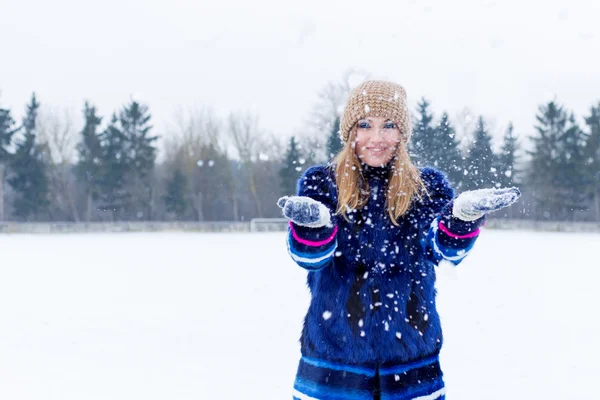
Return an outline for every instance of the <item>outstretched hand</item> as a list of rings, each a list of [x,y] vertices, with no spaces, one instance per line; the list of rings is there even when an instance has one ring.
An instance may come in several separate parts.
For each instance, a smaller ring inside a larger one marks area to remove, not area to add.
[[[284,217],[298,225],[315,228],[318,227],[322,227],[330,224],[331,218],[329,209],[322,203],[309,197],[303,196],[284,196],[279,199],[277,204],[282,210]]]
[[[481,189],[463,192],[454,201],[452,212],[454,216],[464,221],[473,221],[483,216],[484,214],[498,210],[511,205],[522,195],[518,188],[513,187],[511,188],[489,189]]]

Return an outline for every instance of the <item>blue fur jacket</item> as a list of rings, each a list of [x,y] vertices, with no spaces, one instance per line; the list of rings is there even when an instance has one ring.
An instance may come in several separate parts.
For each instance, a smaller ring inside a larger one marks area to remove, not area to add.
[[[308,169],[298,182],[298,196],[307,196],[319,201],[332,210],[332,225],[319,228],[310,228],[291,223],[287,239],[289,253],[296,263],[309,271],[307,280],[311,295],[311,302],[306,316],[300,341],[303,356],[354,365],[401,364],[439,353],[442,343],[442,332],[435,302],[435,267],[442,259],[457,264],[470,252],[484,219],[471,222],[464,222],[453,217],[451,212],[453,191],[443,173],[430,168],[421,169],[421,177],[429,193],[420,200],[414,200],[408,212],[398,220],[397,226],[392,223],[386,209],[386,191],[390,167],[363,167],[363,176],[370,184],[370,197],[366,206],[348,213],[348,219],[334,215],[337,205],[337,194],[333,168],[329,166],[315,166]]]

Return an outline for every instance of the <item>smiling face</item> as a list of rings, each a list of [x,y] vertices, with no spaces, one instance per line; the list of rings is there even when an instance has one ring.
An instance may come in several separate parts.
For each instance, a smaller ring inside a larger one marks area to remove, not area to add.
[[[401,136],[400,131],[394,121],[381,117],[366,117],[358,121],[356,126],[355,147],[356,154],[361,161],[370,166],[375,167],[380,167],[386,164],[392,159],[396,152]]]

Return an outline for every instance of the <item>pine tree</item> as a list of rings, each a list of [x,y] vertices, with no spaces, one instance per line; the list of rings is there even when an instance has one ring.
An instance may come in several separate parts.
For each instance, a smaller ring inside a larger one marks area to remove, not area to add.
[[[293,135],[290,140],[289,145],[283,160],[283,166],[279,172],[281,183],[281,195],[296,195],[296,184],[301,175],[303,168],[300,162],[302,155],[298,147],[295,137]]]
[[[590,183],[587,191],[591,200],[596,221],[600,221],[600,103],[595,107],[591,107],[590,116],[585,118],[586,125],[588,126],[588,138],[586,143],[585,156],[586,160],[585,164],[586,166],[585,170],[588,174],[588,178]]]
[[[100,167],[99,189],[100,207],[103,210],[109,212],[113,221],[121,218],[125,209],[129,208],[131,202],[129,193],[125,190],[127,174],[129,167],[126,151],[127,147],[126,139],[118,125],[118,118],[113,114],[111,121],[107,127],[100,136],[101,137],[102,155]]]
[[[123,108],[120,114],[119,120],[124,140],[128,166],[127,187],[131,197],[134,216],[139,219],[145,216],[148,220],[152,218],[152,202],[153,196],[152,183],[156,154],[156,148],[154,143],[158,137],[149,135],[152,128],[149,122],[151,118],[148,107],[133,100],[130,105]]]
[[[175,171],[167,183],[167,193],[163,198],[167,212],[175,214],[178,220],[182,220],[184,218],[187,208],[187,202],[186,198],[187,188],[187,178],[178,167]]]
[[[435,136],[436,129],[433,125],[433,115],[429,110],[430,103],[423,97],[418,105],[418,110],[417,119],[414,124],[413,133],[411,143],[417,165],[422,166],[434,166],[436,159],[435,155],[436,151]]]
[[[537,135],[530,138],[535,148],[527,153],[531,155],[531,160],[528,170],[527,180],[532,192],[535,208],[533,213],[546,219],[557,218],[561,212],[563,200],[560,196],[561,192],[559,175],[560,163],[559,157],[560,151],[559,143],[565,132],[567,123],[567,114],[563,107],[552,101],[547,104],[539,106],[539,110],[536,118],[538,122],[536,126]]]
[[[11,111],[8,109],[4,109],[0,108],[0,162],[6,162],[10,159],[11,155],[10,148],[12,141],[13,135],[18,132],[19,128],[14,126],[15,122],[11,115]]]
[[[194,194],[193,199],[195,200],[196,214],[201,215],[203,220],[218,220],[224,217],[226,211],[233,200],[231,196],[233,185],[233,179],[230,162],[226,152],[216,143],[209,143],[202,146],[200,150],[200,156],[203,161],[203,166],[196,169],[197,183],[198,192]],[[257,179],[256,184],[260,188],[259,179],[264,175],[257,171],[256,176]],[[254,162],[252,168],[257,168],[258,163]]]
[[[4,184],[6,176],[6,168],[11,162],[13,154],[10,149],[11,147],[14,134],[18,132],[19,128],[14,126],[15,122],[11,115],[10,109],[4,109],[0,108],[0,221],[4,221]]]
[[[517,180],[518,172],[516,166],[518,159],[516,154],[519,149],[518,139],[514,132],[514,127],[512,123],[510,123],[503,138],[503,144],[500,152],[497,157],[497,162],[496,166],[497,174],[497,186],[502,187],[512,187],[517,185],[518,179]]]
[[[572,112],[567,119],[566,129],[559,142],[559,163],[557,171],[557,183],[561,192],[562,206],[561,215],[570,220],[574,219],[578,211],[582,211],[586,209],[586,200],[587,190],[591,182],[585,168],[586,164],[585,147],[587,136],[580,128],[577,123]]]
[[[46,175],[46,164],[41,146],[36,143],[37,131],[36,123],[40,105],[34,93],[26,109],[26,113],[23,124],[24,137],[18,141],[15,153],[11,161],[11,168],[12,174],[8,181],[17,195],[14,204],[14,215],[27,220],[48,212],[49,205],[48,190],[48,183]]]
[[[464,162],[463,157],[459,148],[459,143],[456,137],[455,130],[451,124],[447,112],[444,112],[439,123],[436,128],[434,133],[436,145],[433,150],[436,160],[432,164],[446,173],[455,190],[460,190],[462,183],[464,167]]]
[[[333,126],[331,130],[327,140],[327,144],[326,148],[328,159],[334,158],[343,147],[342,141],[341,141],[339,132],[340,128],[340,117],[336,117],[334,121]]]
[[[87,215],[86,220],[90,223],[92,208],[92,201],[99,199],[99,192],[101,188],[103,153],[102,155],[101,134],[97,131],[103,119],[97,115],[95,107],[86,102],[83,110],[85,123],[83,130],[81,132],[81,139],[77,146],[77,150],[79,158],[75,169],[78,178],[86,192],[87,204]]]
[[[480,116],[474,133],[473,134],[473,139],[466,158],[466,169],[467,173],[465,177],[465,188],[468,190],[491,187],[495,182],[495,175],[493,171],[494,157],[495,157],[491,147],[491,137],[488,132],[484,119]]]
[[[299,152],[301,156],[299,160],[298,160],[300,165],[299,176],[300,177],[307,168],[311,166],[319,163],[317,154],[318,150],[318,141],[309,139],[301,143],[299,142],[297,147]]]

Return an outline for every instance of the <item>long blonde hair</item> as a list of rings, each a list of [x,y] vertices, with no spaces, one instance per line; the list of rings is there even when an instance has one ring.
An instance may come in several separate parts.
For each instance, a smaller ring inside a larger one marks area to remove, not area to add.
[[[355,152],[356,125],[354,126],[344,147],[336,156],[332,166],[335,170],[335,176],[338,193],[338,201],[336,214],[342,216],[347,219],[347,211],[353,209],[360,209],[367,204],[370,194],[370,189],[367,180],[363,178],[361,163]],[[386,201],[388,214],[393,224],[398,225],[397,220],[407,212],[414,198],[421,199],[422,195],[427,192],[420,175],[419,169],[413,164],[408,153],[406,140],[402,137],[398,144],[397,149],[388,179],[388,183]]]

